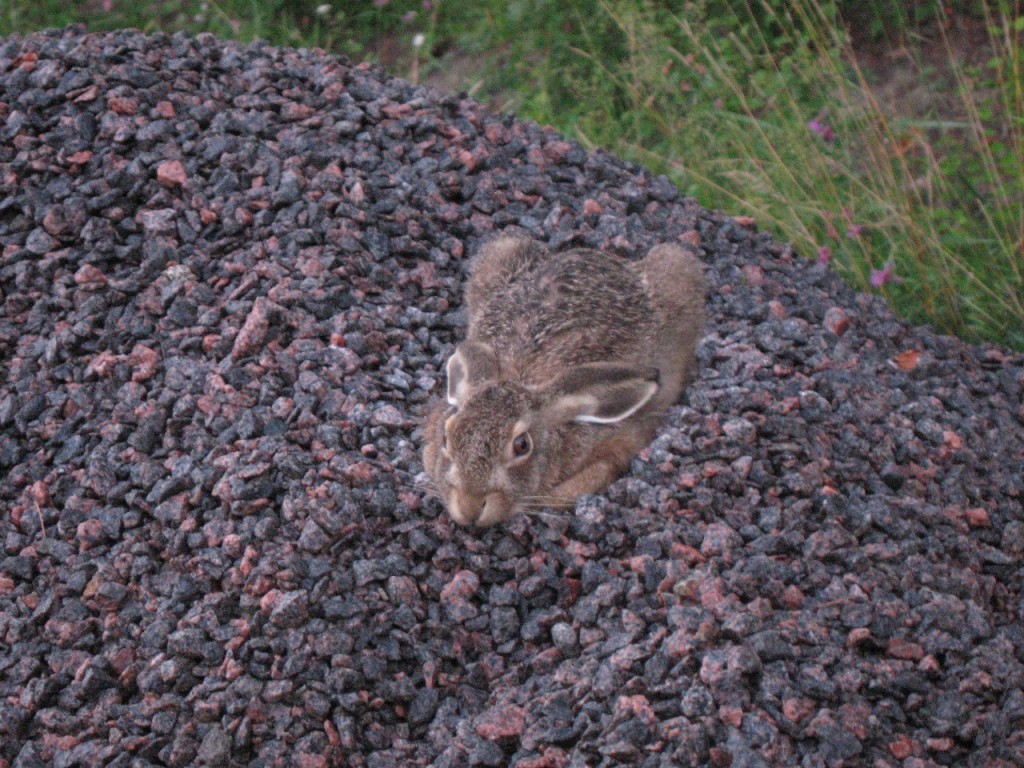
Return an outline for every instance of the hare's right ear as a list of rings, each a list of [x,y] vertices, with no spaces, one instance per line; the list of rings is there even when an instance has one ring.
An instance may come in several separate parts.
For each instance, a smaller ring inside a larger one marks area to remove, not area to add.
[[[548,407],[548,413],[558,421],[574,421],[582,423],[609,424],[620,422],[640,410],[658,392],[660,375],[658,368],[645,368],[613,363],[591,363],[580,365],[564,373],[553,383],[552,388],[555,397]]]
[[[492,348],[488,345],[478,342],[467,341],[459,345],[447,362],[447,402],[459,408],[465,400],[470,387],[497,378],[499,371],[498,359]]]

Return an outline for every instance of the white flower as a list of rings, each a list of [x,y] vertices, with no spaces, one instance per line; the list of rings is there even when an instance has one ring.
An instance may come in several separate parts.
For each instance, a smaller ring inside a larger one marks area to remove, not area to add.
[[[331,4],[325,3],[318,6],[315,11],[317,15],[322,17],[328,15],[332,8]]]
[[[422,47],[425,41],[425,36],[421,33],[417,33],[412,39],[412,45],[416,50]]]

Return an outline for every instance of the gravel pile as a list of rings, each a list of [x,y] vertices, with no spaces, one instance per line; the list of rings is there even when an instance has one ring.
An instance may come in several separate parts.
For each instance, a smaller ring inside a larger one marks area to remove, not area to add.
[[[88,37],[76,29],[0,41],[0,478],[0,767],[116,765],[413,766],[1024,766],[1024,358],[970,345],[898,322],[879,299],[854,293],[826,268],[799,258],[764,234],[682,198],[668,181],[539,128],[325,54],[129,32]],[[513,226],[552,245],[606,248],[630,258],[665,240],[699,243],[711,287],[700,374],[655,441],[605,494],[582,498],[574,513],[521,518],[482,533],[453,526],[423,482],[417,425],[464,321],[459,311],[466,261],[484,236]]]

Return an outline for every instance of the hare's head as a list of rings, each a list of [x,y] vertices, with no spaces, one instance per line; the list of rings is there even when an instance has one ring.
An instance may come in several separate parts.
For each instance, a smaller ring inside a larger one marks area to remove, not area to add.
[[[613,429],[642,409],[658,391],[658,370],[612,363],[591,363],[571,368],[538,387],[503,378],[499,361],[492,348],[479,342],[465,342],[449,358],[447,400],[437,405],[428,418],[424,454],[426,468],[442,493],[451,517],[458,523],[490,526],[508,519],[520,511],[571,504],[573,499],[553,494],[554,487],[590,460],[588,452]]]

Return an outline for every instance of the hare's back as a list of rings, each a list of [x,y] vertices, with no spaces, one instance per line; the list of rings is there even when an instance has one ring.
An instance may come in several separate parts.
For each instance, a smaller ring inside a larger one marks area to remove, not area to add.
[[[635,360],[651,340],[653,308],[637,269],[625,259],[598,251],[580,249],[553,255],[493,287],[478,307],[470,333],[476,338],[489,342],[505,356],[520,361],[574,364],[603,360]]]
[[[653,247],[639,264],[640,270],[645,277],[657,313],[661,315],[658,322],[681,328],[691,328],[699,324],[704,305],[705,284],[702,265],[698,259],[679,245],[664,243]]]

